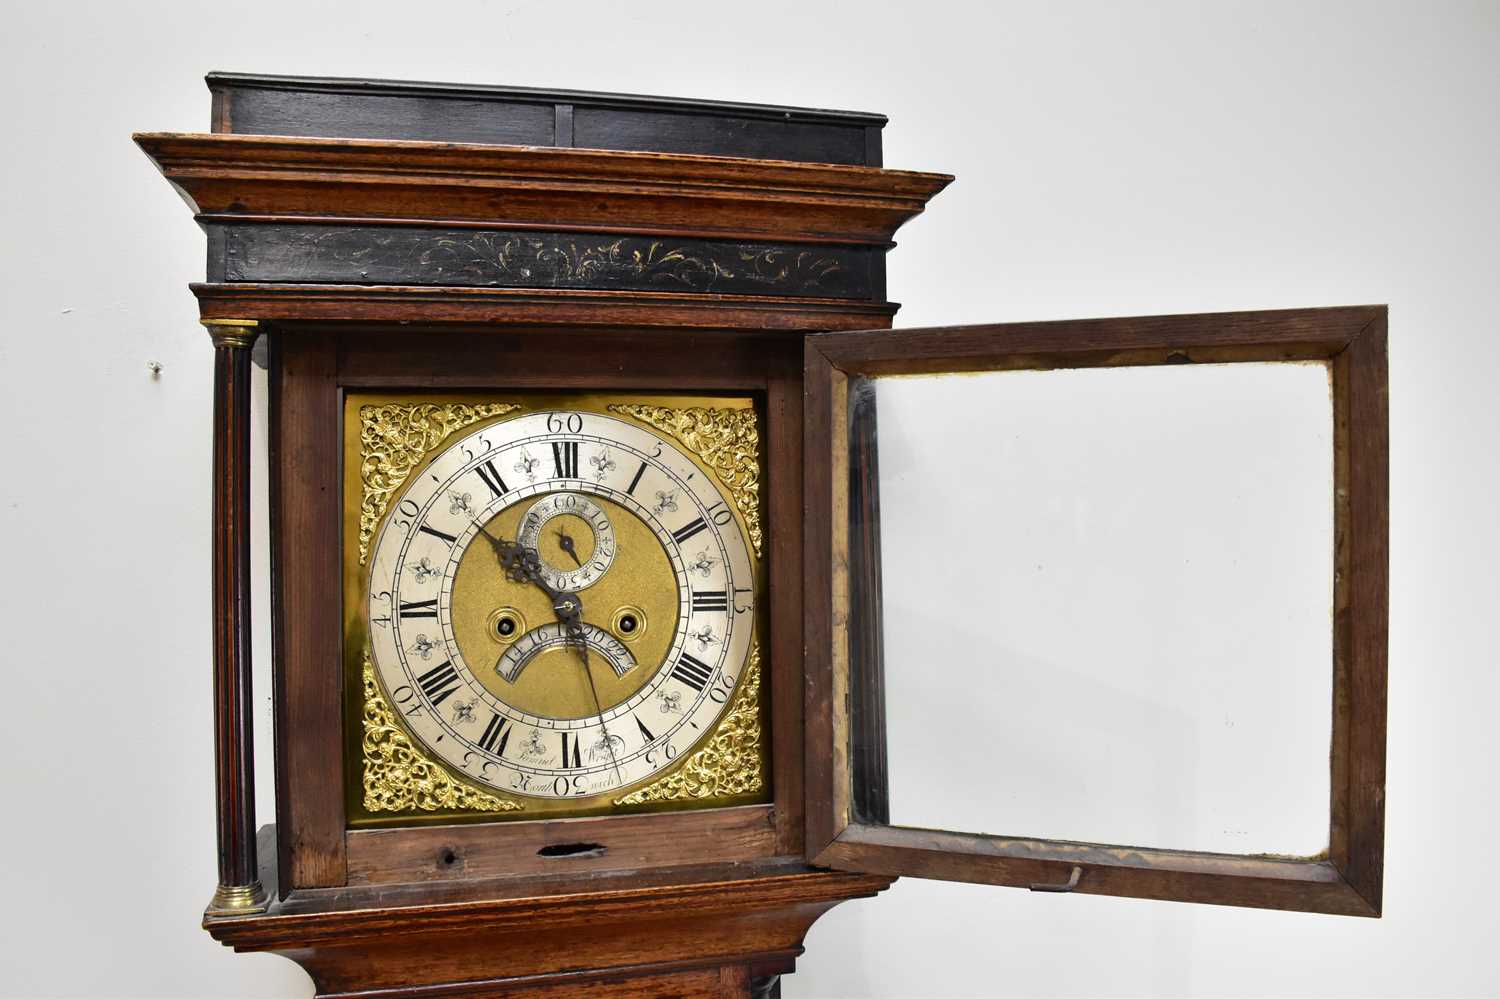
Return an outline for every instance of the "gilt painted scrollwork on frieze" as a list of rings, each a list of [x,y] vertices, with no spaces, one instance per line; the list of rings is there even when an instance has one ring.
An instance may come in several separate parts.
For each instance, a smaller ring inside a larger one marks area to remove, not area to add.
[[[727,240],[460,229],[435,230],[406,226],[343,226],[256,223],[224,226],[224,281],[292,281],[308,283],[405,284],[453,286],[657,291],[867,299],[876,292],[872,277],[879,249],[868,247],[747,242]]]

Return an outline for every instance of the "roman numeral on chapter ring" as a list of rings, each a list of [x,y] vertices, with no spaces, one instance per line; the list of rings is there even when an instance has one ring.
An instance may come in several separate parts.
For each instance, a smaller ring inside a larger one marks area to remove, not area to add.
[[[581,768],[582,766],[579,741],[577,737],[565,731],[560,733],[562,745],[561,767],[570,768]],[[571,762],[569,757],[571,748]]]
[[[692,612],[722,612],[727,613],[728,605],[728,598],[727,591],[693,591],[691,601]]]
[[[399,613],[402,618],[437,618],[437,598],[431,600],[408,602],[401,602],[399,606]]]
[[[648,467],[646,462],[642,461],[638,469],[634,475],[627,490],[627,494],[632,495]]]
[[[436,537],[451,545],[455,544],[457,540],[456,536],[445,533],[425,524],[423,524],[418,530]]]
[[[707,526],[704,520],[700,517],[679,529],[672,534],[675,541],[680,545],[698,533],[706,529]]]
[[[481,749],[496,756],[503,756],[512,727],[511,720],[495,712],[478,741],[478,745]]]
[[[495,498],[499,498],[509,491],[507,486],[491,459],[475,467],[475,471],[491,491]]]
[[[578,465],[579,443],[575,441],[553,441],[552,448],[555,466],[555,473],[554,478],[578,478]]]
[[[711,677],[713,672],[712,668],[689,654],[683,652],[678,663],[672,672],[671,676],[698,692],[701,692]]]
[[[435,707],[439,706],[445,699],[459,689],[460,681],[456,670],[448,660],[419,677],[417,681],[430,703]]]

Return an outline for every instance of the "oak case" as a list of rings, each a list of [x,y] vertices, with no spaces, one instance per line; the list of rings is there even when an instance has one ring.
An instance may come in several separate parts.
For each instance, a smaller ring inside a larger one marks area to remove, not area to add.
[[[308,969],[321,995],[768,995],[793,966],[808,926],[834,903],[879,893],[898,874],[1228,904],[1378,915],[1382,872],[1385,678],[1385,314],[1382,307],[891,332],[883,264],[894,234],[953,178],[879,168],[881,116],[565,92],[214,74],[214,135],[140,134],[135,139],[179,190],[209,237],[208,281],[191,287],[215,346],[214,657],[220,883],[204,928],[235,949],[280,952]],[[1336,375],[1339,566],[1331,856],[1285,870],[1238,858],[895,828],[885,823],[878,501],[870,475],[879,455],[858,380],[892,373],[1329,357]],[[363,808],[358,720],[363,710],[358,558],[358,407],[373,401],[512,402],[544,398],[735,401],[754,408],[760,427],[759,711],[764,782],[756,795],[568,817],[490,817],[443,808],[381,816]],[[248,371],[252,352],[268,368],[276,825],[255,829],[249,684]],[[851,506],[871,530],[851,530]]]

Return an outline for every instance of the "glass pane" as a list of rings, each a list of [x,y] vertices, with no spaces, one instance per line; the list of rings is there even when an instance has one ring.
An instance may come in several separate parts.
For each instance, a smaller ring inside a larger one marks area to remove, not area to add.
[[[872,380],[876,400],[890,824],[974,833],[1245,854],[1313,855],[1327,848],[1332,697],[1333,477],[1331,401],[1327,365],[1249,363],[901,377]]]

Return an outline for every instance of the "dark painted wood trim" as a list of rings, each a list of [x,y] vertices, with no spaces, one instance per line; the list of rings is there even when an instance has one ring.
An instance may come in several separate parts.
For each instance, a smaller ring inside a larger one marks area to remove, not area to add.
[[[886,126],[889,118],[879,113],[662,96],[574,90],[441,82],[240,73],[215,71],[206,74],[205,83],[210,87],[240,87],[307,92],[359,94],[377,93],[398,96],[426,96],[438,94],[474,100],[521,100],[545,104],[565,103],[577,106],[610,107],[651,110],[703,111],[774,120],[796,119],[865,127]]]
[[[454,142],[684,152],[793,161],[878,165],[878,134],[887,121],[882,115],[726,102],[510,87],[213,73],[206,80],[214,100],[214,132],[226,133],[428,140]],[[875,161],[870,160],[870,133],[876,134]]]
[[[371,225],[202,222],[210,240],[210,282],[497,287],[742,294],[848,299],[873,298],[872,267],[884,250],[846,245],[806,245],[548,231]]]
[[[849,385],[849,414],[848,511],[850,595],[848,613],[849,668],[851,673],[849,695],[851,813],[860,822],[880,824],[889,823],[889,793],[887,763],[880,527],[877,403],[874,383],[854,378]]]

